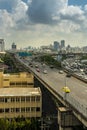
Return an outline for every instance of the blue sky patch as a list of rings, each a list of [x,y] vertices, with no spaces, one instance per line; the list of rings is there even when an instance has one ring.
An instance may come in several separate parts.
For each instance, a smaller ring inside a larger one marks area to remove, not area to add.
[[[12,7],[11,6],[9,2],[6,2],[6,5],[4,1],[1,1],[0,4],[0,9],[5,9],[9,12],[11,12]]]
[[[68,0],[68,4],[71,5],[83,6],[87,4],[87,0]]]

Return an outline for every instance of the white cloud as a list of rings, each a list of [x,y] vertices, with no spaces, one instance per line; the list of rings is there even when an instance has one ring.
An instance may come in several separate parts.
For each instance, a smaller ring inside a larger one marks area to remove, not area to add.
[[[79,21],[77,22],[82,21],[85,19],[84,14],[84,12],[80,7],[76,6],[68,6],[62,10],[61,11],[62,20],[63,19],[75,21]]]
[[[3,26],[7,28],[8,27],[12,27],[13,26],[13,22],[10,14],[5,10],[0,10],[0,27]]]
[[[68,0],[28,0],[28,2],[26,3],[21,0],[10,0],[8,1],[12,3],[7,4],[11,7],[10,8],[2,9],[0,11],[0,28],[2,31],[0,34],[2,36],[7,36],[7,39],[17,38],[16,39],[17,42],[21,41],[26,41],[27,44],[29,39],[29,41],[42,41],[40,40],[44,38],[44,41],[48,41],[53,39],[53,41],[62,36],[62,34],[65,39],[64,34],[65,34],[67,40],[69,38],[68,35],[73,36],[71,37],[75,36],[74,34],[78,35],[78,37],[74,38],[77,39],[77,38],[81,40],[81,38],[85,37],[84,39],[86,39],[85,35],[87,28],[87,5],[84,6],[84,8],[81,8],[81,6],[73,6],[75,5],[69,6],[68,4]],[[1,0],[0,2],[0,6],[2,3],[6,4],[7,0]],[[82,33],[82,36],[84,37],[79,37]]]
[[[87,5],[85,5],[84,8],[85,12],[87,12]]]
[[[28,10],[27,13],[28,16],[31,21],[36,24],[36,23],[47,24],[56,24],[57,22],[55,18],[58,17],[60,10],[67,6],[68,2],[68,0],[45,0],[47,1],[43,0],[39,0],[35,1],[37,0],[32,0],[29,4]]]
[[[26,4],[23,2],[19,0],[19,2],[17,2],[17,6],[15,8],[14,7],[12,12],[13,18],[15,21],[18,21],[22,19],[25,19],[26,13],[26,12],[28,8],[27,4]]]

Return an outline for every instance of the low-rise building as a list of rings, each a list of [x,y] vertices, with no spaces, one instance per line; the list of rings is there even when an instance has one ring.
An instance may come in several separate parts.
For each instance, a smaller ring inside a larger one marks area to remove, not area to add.
[[[0,72],[0,88],[4,88],[2,87],[6,88],[11,87],[34,87],[34,76],[30,73],[22,72],[15,74],[4,74],[2,70]]]
[[[21,117],[29,118],[34,117],[41,117],[42,111],[42,96],[40,88],[39,87],[37,88],[0,88],[0,118],[11,118],[9,119],[16,117],[14,118]]]
[[[5,74],[3,73],[3,69],[1,69],[0,72],[0,118],[11,118],[9,119],[13,118],[22,117],[29,118],[36,117],[34,118],[39,117],[41,117],[42,113],[42,96],[41,91],[39,87],[35,88],[34,85],[34,76],[30,73],[25,72],[21,72],[16,74]]]

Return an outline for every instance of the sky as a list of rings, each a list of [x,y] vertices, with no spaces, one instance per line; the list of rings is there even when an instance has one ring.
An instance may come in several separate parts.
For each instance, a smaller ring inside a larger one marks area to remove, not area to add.
[[[14,42],[17,46],[17,48],[24,48],[30,46],[35,47],[39,47],[43,45],[45,46],[48,45],[53,44],[54,41],[56,41],[60,42],[61,40],[65,40],[66,46],[69,44],[72,46],[77,46],[81,47],[83,46],[87,46],[87,0],[0,0],[0,39],[4,39],[5,43],[5,48],[11,48],[12,43]]]

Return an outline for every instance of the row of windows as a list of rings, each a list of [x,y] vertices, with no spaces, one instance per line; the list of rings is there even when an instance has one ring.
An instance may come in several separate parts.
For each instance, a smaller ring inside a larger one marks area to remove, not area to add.
[[[35,102],[40,101],[40,96],[32,96],[30,97],[20,97],[22,98],[18,97],[16,97],[12,98],[14,97],[8,98],[10,97],[6,98],[0,98],[0,102],[16,102],[14,101],[18,102],[22,101],[20,102],[24,101],[22,102],[29,101],[35,101],[33,102],[37,101]]]
[[[12,108],[0,109],[0,113],[6,112],[4,113],[17,112],[39,112],[40,111],[40,107],[25,107],[27,108],[23,107],[24,108]]]
[[[33,83],[23,82],[10,82],[10,85],[33,85]]]
[[[4,79],[4,81],[9,81],[8,77],[7,79]]]

